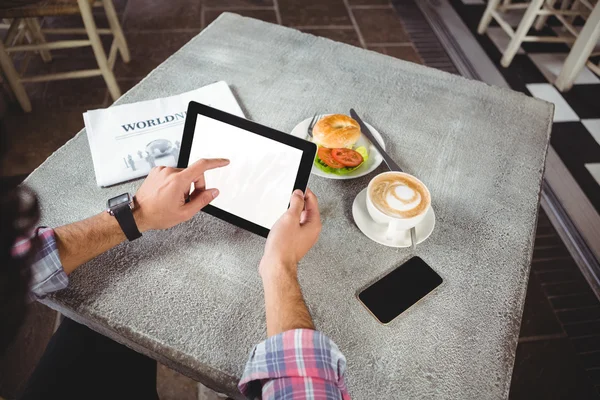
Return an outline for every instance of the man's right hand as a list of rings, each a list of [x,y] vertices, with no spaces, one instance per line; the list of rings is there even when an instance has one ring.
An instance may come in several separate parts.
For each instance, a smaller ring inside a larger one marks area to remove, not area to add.
[[[223,167],[229,164],[229,159],[201,159],[185,169],[166,167],[154,167],[148,176],[136,193],[135,200],[134,217],[140,231],[159,229],[167,229],[190,219],[217,196],[219,192],[217,188],[205,189],[204,172],[215,168]],[[190,188],[194,182],[195,191],[189,195]],[[185,202],[189,196],[189,202]]]
[[[263,277],[274,269],[281,268],[291,268],[296,269],[296,265],[317,241],[321,230],[321,223],[317,197],[311,190],[307,188],[305,196],[299,189],[293,192],[290,202],[290,207],[280,218],[272,228],[269,233],[259,271]]]

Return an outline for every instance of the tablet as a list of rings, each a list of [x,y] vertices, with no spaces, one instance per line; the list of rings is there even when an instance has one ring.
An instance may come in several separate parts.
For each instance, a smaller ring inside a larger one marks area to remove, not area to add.
[[[178,164],[178,168],[184,168],[202,158],[227,158],[231,162],[228,166],[205,172],[206,188],[218,188],[220,193],[203,211],[237,226],[266,237],[274,224],[288,208],[291,194],[296,188],[305,191],[317,149],[315,144],[208,106],[191,101],[188,107]]]

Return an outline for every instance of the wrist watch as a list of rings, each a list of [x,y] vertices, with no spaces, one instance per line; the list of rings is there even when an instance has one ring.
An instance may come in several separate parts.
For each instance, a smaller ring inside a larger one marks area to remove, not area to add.
[[[124,193],[108,200],[107,205],[107,212],[116,218],[121,228],[129,241],[132,241],[142,236],[142,235],[139,231],[132,212],[134,208],[134,198],[128,193]]]

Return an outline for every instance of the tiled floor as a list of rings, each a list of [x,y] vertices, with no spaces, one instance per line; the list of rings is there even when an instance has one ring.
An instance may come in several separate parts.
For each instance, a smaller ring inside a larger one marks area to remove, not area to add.
[[[117,0],[115,5],[120,16],[132,55],[132,61],[127,65],[119,59],[115,66],[115,73],[122,92],[127,91],[169,56],[198,33],[225,10],[271,22],[295,27],[305,32],[377,51],[395,57],[421,63],[421,58],[412,45],[398,17],[388,0],[330,0],[326,1],[260,0],[195,1],[185,0],[158,1],[140,0]],[[77,80],[27,84],[26,88],[35,109],[31,115],[24,115],[14,102],[0,108],[7,134],[8,152],[3,164],[3,175],[27,175],[48,156],[83,127],[82,112],[91,109],[107,107],[111,101],[102,77]],[[37,57],[29,64],[28,73],[61,72],[73,67],[82,68],[94,68],[94,60],[91,48],[53,51],[54,60],[46,65]],[[70,27],[78,25],[78,17],[56,17],[44,20],[44,26]],[[98,9],[98,26],[107,26],[107,21]],[[6,103],[7,92],[5,87],[4,99]]]
[[[540,210],[531,271],[521,328],[510,394],[510,399],[595,399],[600,397],[600,303],[593,293],[544,212]]]
[[[600,107],[597,99],[600,92],[600,78],[585,66],[574,83],[573,88],[563,93],[559,92],[553,85],[570,50],[566,43],[550,43],[528,42],[522,44],[519,51],[508,68],[500,67],[500,59],[510,40],[508,36],[494,20],[484,35],[476,34],[477,27],[486,6],[484,2],[474,2],[470,0],[450,0],[450,3],[461,17],[480,45],[505,79],[511,88],[555,104],[554,123],[551,138],[551,145],[597,211],[600,212],[600,123]],[[559,21],[552,16],[542,30],[536,32],[532,27],[531,34],[551,37],[566,36]],[[524,10],[505,13],[514,28],[518,26]]]
[[[430,42],[416,50],[413,44],[431,36],[431,30],[423,21],[411,0],[394,0],[395,4],[402,4],[400,17],[388,0],[169,0],[114,0],[132,52],[132,61],[128,64],[117,61],[115,72],[122,91],[126,91],[225,10],[256,18],[297,28],[305,32],[373,50],[395,57],[452,71],[452,67],[440,53],[439,43]],[[600,373],[594,366],[600,355],[600,304],[590,296],[589,289],[543,212],[540,217],[533,265],[511,390],[511,398],[562,398],[592,398],[595,385],[600,385]],[[62,81],[27,85],[27,89],[33,104],[33,113],[26,115],[5,95],[0,98],[0,115],[9,152],[3,166],[3,174],[13,176],[16,182],[30,172],[83,126],[81,114],[88,109],[107,107],[111,102],[101,77],[76,81]],[[162,399],[196,398],[198,390],[194,382],[163,367],[159,367],[159,391]],[[90,66],[94,60],[90,49],[54,53],[55,60],[47,65],[38,60],[30,64],[31,71],[61,72],[72,66]],[[35,347],[30,361],[18,356],[20,372],[14,372],[14,381],[22,380],[39,352]],[[55,19],[44,21],[53,26],[72,26],[78,23],[77,18]],[[31,320],[29,328],[40,323],[47,327],[52,318],[37,310],[43,317]],[[14,370],[15,358],[0,360],[0,371]],[[10,384],[0,379],[0,397],[9,392]],[[27,346],[33,335],[23,335],[23,339],[15,348]],[[49,333],[38,329],[37,343],[45,341]],[[98,23],[106,25],[106,19],[98,14]],[[207,391],[201,389],[200,398],[206,398]]]

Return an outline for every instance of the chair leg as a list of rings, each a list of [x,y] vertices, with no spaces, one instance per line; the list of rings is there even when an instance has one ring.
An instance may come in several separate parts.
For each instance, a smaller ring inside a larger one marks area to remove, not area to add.
[[[504,67],[508,67],[519,49],[524,39],[534,22],[538,12],[543,5],[544,0],[532,0],[527,9],[518,27],[505,51],[501,60],[501,65]]]
[[[512,0],[503,0],[501,5],[499,9],[499,10],[503,12],[506,11],[507,7],[510,7],[512,4]]]
[[[570,11],[579,11],[580,7],[580,5],[579,1],[575,0],[573,0],[572,4],[570,6]],[[572,24],[577,16],[567,16],[564,18]],[[564,3],[564,9],[561,3],[561,10],[566,10],[568,7],[568,2],[565,0]]]
[[[489,0],[485,11],[481,19],[477,30],[479,34],[484,34],[486,31],[492,19],[492,11],[497,10],[500,0]]]
[[[86,30],[100,70],[113,100],[117,100],[121,95],[121,93],[112,70],[109,67],[106,55],[101,42],[92,13],[92,9],[89,0],[78,0],[78,3],[84,24]]]
[[[559,75],[554,85],[562,92],[570,90],[575,80],[585,65],[596,44],[600,38],[600,7],[596,6],[592,11],[581,31],[579,36],[571,49],[567,57]]]
[[[537,17],[537,20],[534,26],[535,29],[539,31],[540,30],[544,27],[546,23],[549,16],[547,15],[541,15]],[[547,8],[553,9],[557,0],[547,0],[546,3],[548,7]]]
[[[5,46],[12,46],[18,33],[22,20],[21,18],[16,18],[12,20],[12,21],[5,37],[4,42]]]
[[[28,29],[27,29],[23,19],[19,19],[19,23],[17,28],[14,33],[14,37],[7,37],[4,42],[5,46],[11,46],[23,44],[26,42],[26,33],[28,33]]]
[[[4,44],[0,40],[0,68],[3,70],[7,80],[16,97],[22,108],[26,112],[31,112],[32,108],[31,103],[23,86],[20,80],[20,78],[14,66],[10,57],[5,50]]]
[[[27,27],[36,43],[41,44],[46,43],[45,37],[41,30],[41,28],[37,18],[28,18],[24,21]],[[53,60],[49,50],[39,50],[40,55],[43,61],[47,63]]]
[[[126,40],[119,22],[118,17],[113,4],[112,0],[103,0],[105,11],[108,19],[109,25],[117,44],[119,51],[124,62],[127,63],[130,61],[130,54]]]

